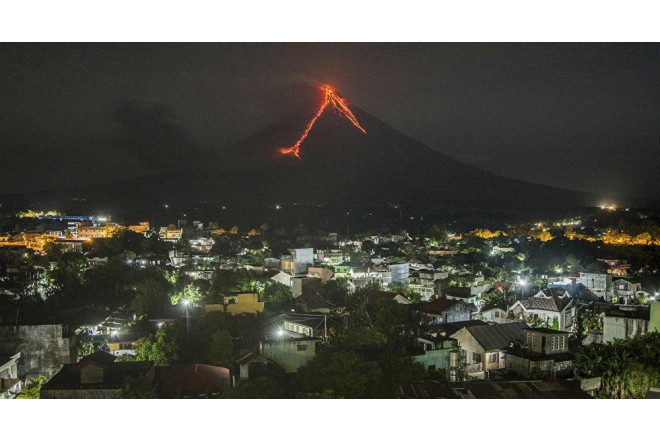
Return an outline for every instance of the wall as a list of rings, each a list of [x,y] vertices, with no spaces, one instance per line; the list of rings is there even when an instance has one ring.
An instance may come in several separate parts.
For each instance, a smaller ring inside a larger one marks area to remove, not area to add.
[[[43,399],[114,399],[121,398],[121,389],[62,389],[58,390],[49,389],[40,391],[40,398]]]
[[[8,325],[0,326],[0,353],[13,353],[20,352],[21,356],[18,363],[18,374],[21,379],[27,376],[35,378],[42,375],[49,379],[53,377],[61,368],[63,364],[69,364],[77,362],[77,356],[75,340],[75,334],[70,337],[63,337],[67,327],[59,324],[52,325],[28,325],[16,326]]]
[[[603,320],[603,342],[606,343],[616,339],[629,339],[635,336],[647,333],[649,328],[649,321],[635,318],[611,317],[605,316]]]
[[[652,331],[660,332],[660,302],[652,302],[650,305],[650,318],[649,329],[648,327],[649,332],[654,332]]]
[[[465,357],[464,361],[466,365],[466,370],[474,372],[475,370],[482,371],[483,369],[483,363],[474,363],[472,354],[475,353],[482,355],[482,362],[484,361],[483,356],[484,350],[466,329],[463,329],[451,336],[457,340],[457,341],[461,351],[466,351]]]
[[[321,341],[318,339],[310,339],[308,340],[290,340],[263,342],[260,343],[260,355],[272,360],[284,368],[286,373],[295,373],[299,367],[306,365],[316,354],[316,343]],[[305,346],[304,350],[298,347],[302,348],[303,344]]]

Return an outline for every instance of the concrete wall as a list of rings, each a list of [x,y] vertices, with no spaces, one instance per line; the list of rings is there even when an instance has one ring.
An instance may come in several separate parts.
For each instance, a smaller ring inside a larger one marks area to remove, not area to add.
[[[61,368],[63,364],[75,363],[77,359],[75,335],[65,337],[66,327],[59,324],[52,325],[26,325],[16,326],[8,325],[0,326],[0,353],[13,353],[20,352],[21,356],[18,363],[18,374],[21,379],[27,376],[36,378],[42,375],[49,379],[53,377]]]
[[[650,305],[650,321],[648,331],[651,332],[655,331],[660,333],[660,302],[652,302]]]
[[[606,343],[616,339],[629,339],[638,335],[642,335],[647,333],[649,329],[649,321],[642,319],[633,318],[613,317],[605,316],[603,320],[603,342]]]
[[[316,343],[321,340],[306,340],[302,341],[298,340],[285,340],[281,341],[263,342],[260,345],[260,355],[261,355],[274,361],[279,365],[284,368],[286,373],[295,373],[299,367],[306,365],[316,354]]]
[[[121,398],[122,389],[61,389],[59,390],[42,390],[40,393],[40,399],[116,399]]]

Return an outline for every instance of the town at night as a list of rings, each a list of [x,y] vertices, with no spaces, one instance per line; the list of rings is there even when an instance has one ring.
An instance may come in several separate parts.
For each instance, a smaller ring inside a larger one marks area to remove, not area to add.
[[[571,33],[583,8],[565,16],[553,5],[528,44],[512,36],[509,25],[527,23],[522,15],[486,20],[498,12],[487,4],[475,22],[497,27],[495,36],[454,23],[451,15],[388,11],[381,12],[340,1],[306,21],[306,11],[279,18],[280,6],[253,7],[263,19],[241,26],[244,14],[179,11],[164,21],[147,14],[153,35],[129,13],[123,31],[102,25],[89,35],[63,23],[51,38],[43,12],[32,27],[11,26],[0,44],[0,396],[18,437],[33,429],[66,440],[101,430],[100,439],[125,435],[147,437],[268,436],[290,439],[296,429],[314,439],[443,437],[492,430],[550,441],[564,432],[580,436],[648,436],[649,399],[660,399],[660,115],[658,81],[660,55],[650,9],[626,35],[614,25],[619,10],[611,17],[593,9],[593,34]],[[566,36],[552,41],[551,17],[565,19]],[[371,14],[374,22],[373,34],[354,33]],[[109,11],[101,23],[122,23],[124,15]],[[420,19],[407,33],[394,23]],[[175,28],[186,17],[198,26]],[[297,28],[313,34],[293,40]],[[118,425],[104,430],[114,415]]]

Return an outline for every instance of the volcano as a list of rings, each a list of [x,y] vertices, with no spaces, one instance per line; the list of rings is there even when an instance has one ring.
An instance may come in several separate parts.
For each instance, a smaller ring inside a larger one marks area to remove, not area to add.
[[[228,205],[250,207],[253,213],[259,213],[259,207],[270,207],[285,203],[352,205],[401,205],[449,211],[467,210],[473,213],[492,211],[539,213],[575,207],[594,206],[601,201],[597,195],[559,189],[502,177],[462,163],[423,144],[397,130],[357,106],[350,105],[352,120],[337,105],[328,105],[319,112],[320,98],[317,94],[276,122],[229,148],[210,153],[203,158],[204,166],[197,164],[181,164],[181,168],[147,177],[62,191],[18,196],[14,198],[47,201],[69,199],[86,200],[86,209],[95,210],[109,209],[140,216],[148,216],[165,202],[176,203],[182,213],[200,204],[217,207]],[[309,127],[299,154],[283,154],[283,150],[295,145]]]

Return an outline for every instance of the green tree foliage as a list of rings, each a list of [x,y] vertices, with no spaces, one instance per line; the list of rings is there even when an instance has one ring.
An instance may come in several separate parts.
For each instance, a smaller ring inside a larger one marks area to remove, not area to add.
[[[300,368],[298,377],[294,381],[297,398],[314,398],[320,396],[336,398],[366,398],[369,386],[369,377],[362,367],[362,360],[355,352],[344,350],[336,350],[329,348],[323,348],[307,365]]]
[[[346,306],[349,295],[348,279],[334,279],[328,281],[322,282],[318,290],[319,295],[332,304],[336,306]]]
[[[252,291],[262,293],[265,285],[265,281],[264,277],[257,274],[255,272],[243,269],[235,270],[228,270],[218,269],[213,272],[210,285],[206,299],[210,302],[221,302],[223,298],[227,293],[236,292],[245,292]]]
[[[293,298],[290,289],[285,285],[278,282],[270,281],[266,286],[264,293],[266,304],[269,310],[283,310],[290,304]]]
[[[156,389],[151,379],[143,373],[142,373],[137,376],[129,376],[125,378],[121,393],[121,398],[128,399],[147,399],[156,398]]]
[[[136,343],[136,361],[151,361],[160,366],[174,364],[181,362],[183,358],[182,345],[185,340],[181,333],[181,327],[172,326],[167,328],[162,328],[158,330],[154,339],[148,338],[141,338]]]
[[[271,377],[263,376],[248,380],[238,382],[235,388],[225,391],[221,396],[221,398],[235,399],[270,399],[287,398],[285,395],[285,389],[278,381]]]
[[[175,305],[182,303],[199,304],[203,300],[203,296],[200,288],[192,283],[185,286],[182,290],[175,292],[170,295],[170,304]]]
[[[77,349],[77,355],[78,359],[79,359],[103,349],[107,345],[108,339],[106,335],[98,334],[94,335],[88,331],[84,331],[78,334],[76,341]]]
[[[30,378],[26,387],[22,388],[20,392],[16,397],[18,399],[40,399],[40,391],[42,386],[46,381],[46,376],[41,376],[36,379]]]
[[[588,346],[580,346],[575,349],[575,374],[579,378],[602,377],[602,387],[599,397],[604,398],[644,398],[649,387],[660,387],[660,366],[656,363],[660,356],[660,333],[653,332],[627,340],[615,340],[606,344],[595,344]]]
[[[506,300],[503,294],[497,291],[492,291],[482,295],[481,300],[483,302],[482,309],[486,310],[490,309],[495,308],[507,309],[507,305]]]
[[[212,364],[219,365],[226,365],[232,362],[233,358],[233,340],[229,331],[225,330],[218,330],[213,333],[209,350],[209,360]]]
[[[411,288],[405,285],[398,283],[393,283],[388,286],[390,290],[401,294],[413,303],[418,303],[422,301],[421,294],[415,291]]]
[[[427,233],[426,236],[430,240],[430,244],[433,245],[447,244],[449,241],[449,236],[446,229],[442,227],[437,225],[433,225]]]
[[[146,314],[165,307],[169,304],[170,298],[168,294],[171,288],[167,280],[161,274],[157,277],[151,277],[140,280],[132,286],[136,292],[136,294],[131,305],[133,309],[138,316]]]

